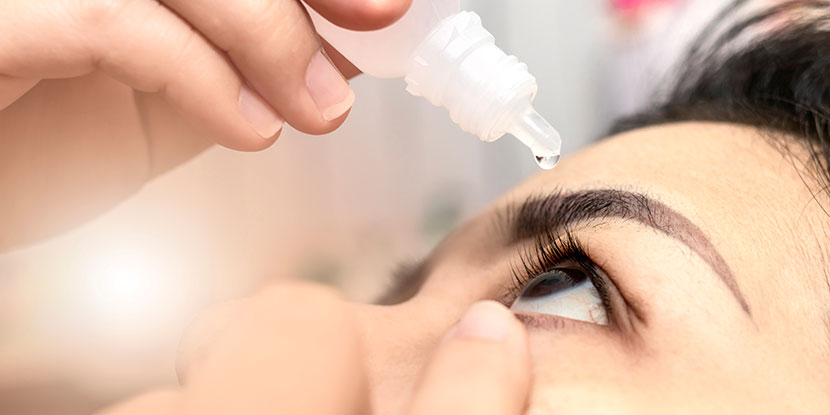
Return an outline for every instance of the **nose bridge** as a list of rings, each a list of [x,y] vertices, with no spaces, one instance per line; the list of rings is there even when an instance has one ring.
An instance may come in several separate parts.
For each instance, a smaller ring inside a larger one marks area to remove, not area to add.
[[[355,305],[355,311],[361,328],[366,352],[365,359],[372,395],[373,407],[380,413],[396,413],[406,401],[425,363],[444,334],[456,321],[452,308],[422,301],[412,301],[395,306]]]

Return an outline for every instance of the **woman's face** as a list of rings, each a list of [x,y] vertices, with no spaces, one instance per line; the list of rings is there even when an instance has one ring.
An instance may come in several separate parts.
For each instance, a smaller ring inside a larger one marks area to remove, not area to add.
[[[828,260],[822,248],[828,237],[828,221],[807,175],[794,168],[799,159],[783,156],[750,128],[723,125],[694,123],[637,130],[611,139],[563,160],[559,167],[530,179],[447,239],[422,265],[411,270],[391,296],[405,301],[393,306],[357,306],[370,350],[369,359],[376,408],[383,412],[394,411],[402,402],[433,347],[469,304],[482,299],[496,299],[512,305],[528,328],[534,368],[530,413],[678,413],[755,413],[830,412],[830,330]],[[419,286],[420,290],[411,298],[405,293]],[[544,273],[528,288],[525,283]]]

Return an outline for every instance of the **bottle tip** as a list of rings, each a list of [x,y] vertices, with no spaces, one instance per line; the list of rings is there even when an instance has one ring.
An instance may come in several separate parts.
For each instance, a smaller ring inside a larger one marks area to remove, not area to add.
[[[560,158],[561,146],[561,138],[558,132],[539,114],[530,105],[527,110],[520,116],[509,132],[522,142],[532,151],[540,167],[544,169],[551,169],[557,165]]]

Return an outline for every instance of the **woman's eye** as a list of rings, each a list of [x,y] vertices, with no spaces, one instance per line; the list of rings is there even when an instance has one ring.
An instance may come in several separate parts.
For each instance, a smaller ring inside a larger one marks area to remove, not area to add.
[[[552,270],[539,275],[528,284],[511,306],[511,310],[554,315],[566,318],[604,325],[608,325],[608,317],[599,292],[583,270],[568,268],[562,268]]]

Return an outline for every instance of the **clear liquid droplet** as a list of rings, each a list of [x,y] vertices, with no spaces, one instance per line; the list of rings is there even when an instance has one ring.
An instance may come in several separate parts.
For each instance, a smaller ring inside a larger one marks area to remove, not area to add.
[[[539,156],[535,156],[537,164],[544,170],[548,170],[552,169],[559,163],[560,159],[560,155],[555,155],[557,156],[543,157]]]

